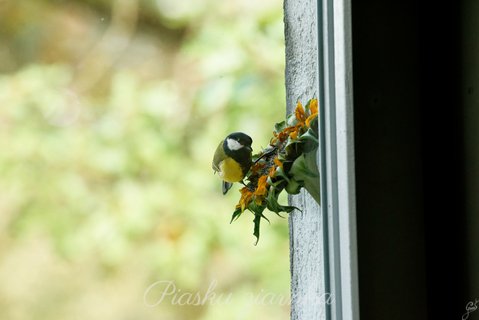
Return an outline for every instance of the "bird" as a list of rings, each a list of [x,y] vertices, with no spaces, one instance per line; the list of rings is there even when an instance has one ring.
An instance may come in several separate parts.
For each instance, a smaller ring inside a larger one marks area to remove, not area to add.
[[[212,168],[216,174],[217,171],[221,179],[223,179],[222,186],[223,195],[226,194],[234,182],[240,182],[244,184],[243,180],[252,165],[252,138],[246,134],[241,132],[235,132],[230,134],[223,140],[219,144],[215,152],[212,163]]]

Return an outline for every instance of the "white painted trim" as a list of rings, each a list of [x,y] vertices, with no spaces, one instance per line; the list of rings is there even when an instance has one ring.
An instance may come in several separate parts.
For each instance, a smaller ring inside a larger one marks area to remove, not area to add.
[[[356,223],[354,157],[353,112],[352,68],[351,12],[349,0],[318,0],[318,18],[320,22],[318,33],[319,41],[319,75],[321,110],[319,114],[323,114],[320,131],[323,136],[320,152],[320,161],[322,168],[322,187],[325,192],[322,199],[326,199],[322,207],[323,217],[327,217],[328,252],[327,256],[329,267],[327,286],[335,298],[335,303],[331,304],[327,319],[338,320],[359,320],[359,300],[357,266]]]

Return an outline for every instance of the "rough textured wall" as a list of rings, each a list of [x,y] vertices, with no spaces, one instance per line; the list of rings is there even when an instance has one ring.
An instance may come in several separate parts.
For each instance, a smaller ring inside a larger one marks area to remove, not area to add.
[[[302,210],[302,212],[295,211],[289,216],[290,233],[291,289],[292,298],[291,311],[291,319],[324,319],[324,298],[320,293],[324,292],[322,227],[320,209],[312,197],[304,191],[300,195],[291,197],[290,202]],[[312,0],[285,0],[284,4],[285,18],[286,64],[286,92],[288,114],[294,108],[298,99],[305,104],[310,98],[318,96],[318,53],[317,24],[317,2]]]

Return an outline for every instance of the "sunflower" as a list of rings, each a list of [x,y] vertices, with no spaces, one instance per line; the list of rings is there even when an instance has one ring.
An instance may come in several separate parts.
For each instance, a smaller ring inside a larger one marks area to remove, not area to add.
[[[304,167],[305,159],[315,158],[313,151],[317,149],[318,143],[317,123],[318,111],[318,99],[311,99],[304,108],[299,100],[294,111],[286,120],[276,124],[269,147],[254,156],[255,161],[246,177],[248,183],[240,190],[241,196],[232,217],[231,221],[235,220],[247,209],[254,214],[254,234],[259,241],[259,226],[262,219],[269,220],[262,214],[266,208],[277,214],[284,212],[288,213],[297,208],[290,206],[286,206],[278,204],[278,196],[284,190],[292,194],[298,193],[300,188],[304,187],[315,194],[319,192],[319,182],[316,163],[310,161],[306,164],[307,170],[295,170]],[[315,185],[311,189],[311,180]],[[319,201],[319,196],[312,196]]]

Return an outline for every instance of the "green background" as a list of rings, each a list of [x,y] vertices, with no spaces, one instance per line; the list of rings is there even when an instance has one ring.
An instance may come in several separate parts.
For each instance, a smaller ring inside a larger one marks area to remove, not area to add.
[[[232,131],[244,131],[253,137],[255,152],[268,145],[274,123],[284,119],[284,50],[282,4],[281,0],[116,0],[61,1],[5,0],[0,4],[0,319],[289,319],[289,265],[287,221],[269,213],[271,224],[263,223],[260,243],[254,247],[252,214],[246,213],[230,226],[229,220],[240,195],[236,185],[226,197],[221,194],[220,179],[212,173],[211,160],[218,141]],[[161,300],[166,285],[154,284],[165,280],[175,286],[175,292]],[[215,291],[200,305],[193,305],[196,293],[204,300],[209,287]]]

